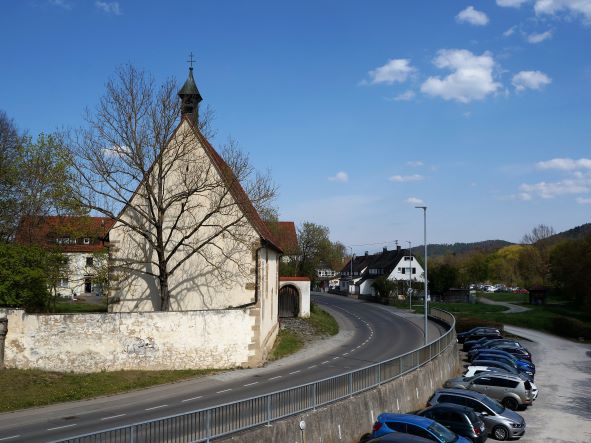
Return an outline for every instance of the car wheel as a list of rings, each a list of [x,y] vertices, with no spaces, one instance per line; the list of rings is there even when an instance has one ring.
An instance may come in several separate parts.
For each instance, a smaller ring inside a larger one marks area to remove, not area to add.
[[[511,397],[508,397],[503,400],[503,405],[509,409],[513,410],[517,410],[519,406],[517,400]]]
[[[503,426],[497,426],[493,428],[493,437],[498,440],[503,441],[507,440],[509,436],[509,432],[508,429]]]

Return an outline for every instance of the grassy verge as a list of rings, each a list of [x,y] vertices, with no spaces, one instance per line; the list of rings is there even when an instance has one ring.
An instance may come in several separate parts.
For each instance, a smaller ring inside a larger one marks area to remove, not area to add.
[[[72,302],[66,301],[64,302],[57,302],[55,306],[55,310],[51,313],[94,313],[107,312],[107,307],[106,303],[97,304],[93,304],[81,302]]]
[[[302,337],[295,333],[291,331],[287,330],[280,330],[279,332],[273,348],[269,356],[269,360],[272,361],[285,357],[294,353],[301,349],[304,345],[304,341]]]
[[[339,327],[335,319],[329,314],[325,311],[319,308],[316,304],[312,303],[311,308],[310,317],[308,321],[314,328],[318,335],[335,335],[339,332]]]
[[[529,294],[501,293],[497,293],[477,292],[476,295],[478,297],[484,297],[494,301],[515,303],[516,304],[522,304],[529,303]]]
[[[175,382],[186,379],[208,375],[216,371],[210,370],[150,371],[126,371],[104,372],[88,374],[61,373],[32,370],[5,369],[0,371],[0,390],[2,397],[0,404],[0,412],[8,411],[62,402],[78,400],[119,393],[165,383]]]

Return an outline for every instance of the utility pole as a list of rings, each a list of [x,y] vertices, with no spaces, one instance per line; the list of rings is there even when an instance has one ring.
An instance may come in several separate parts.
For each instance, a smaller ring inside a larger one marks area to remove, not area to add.
[[[415,208],[423,210],[424,218],[424,261],[425,265],[424,274],[424,340],[426,346],[428,342],[428,266],[427,243],[426,215],[427,206],[415,206]]]
[[[412,254],[411,241],[406,241],[409,245],[409,278],[408,276],[409,282],[409,286],[408,290],[409,298],[409,310],[412,310],[412,282],[411,278],[412,270]]]

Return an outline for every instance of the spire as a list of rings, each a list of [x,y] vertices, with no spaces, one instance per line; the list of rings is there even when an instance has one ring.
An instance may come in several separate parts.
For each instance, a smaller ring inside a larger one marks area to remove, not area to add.
[[[186,114],[192,119],[194,123],[198,124],[198,113],[199,103],[203,100],[197,88],[193,75],[193,54],[191,53],[189,62],[190,64],[188,77],[181,89],[179,90],[178,94],[181,99],[181,114],[184,115]]]

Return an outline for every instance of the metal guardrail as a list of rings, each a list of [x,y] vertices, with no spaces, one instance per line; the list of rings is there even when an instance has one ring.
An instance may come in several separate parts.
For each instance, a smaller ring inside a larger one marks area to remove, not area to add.
[[[420,367],[439,355],[451,344],[455,343],[455,318],[449,312],[433,308],[430,316],[451,326],[444,335],[422,347],[399,356],[364,368],[292,388],[208,408],[88,434],[80,435],[52,443],[115,443],[158,442],[169,441],[181,443],[203,442],[257,426],[264,425],[289,416],[316,409],[318,407],[341,400],[388,382]]]

